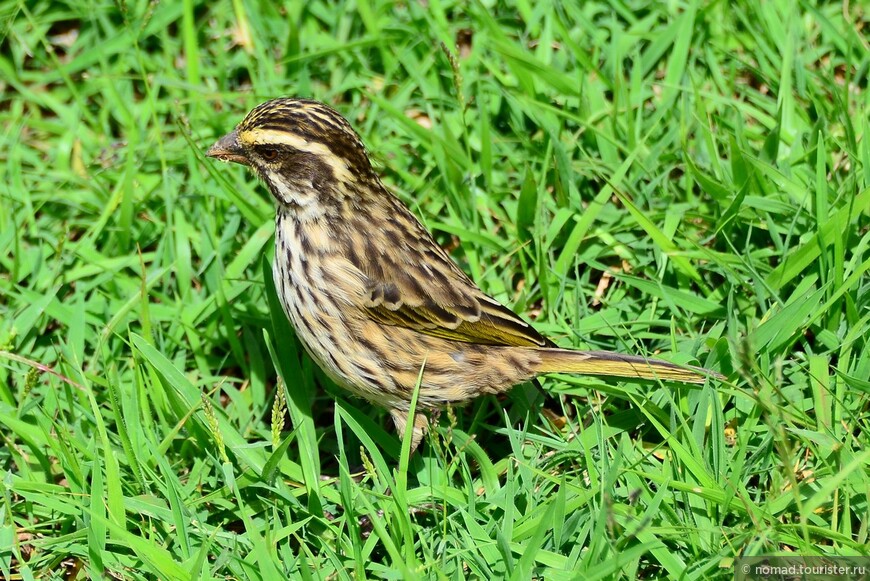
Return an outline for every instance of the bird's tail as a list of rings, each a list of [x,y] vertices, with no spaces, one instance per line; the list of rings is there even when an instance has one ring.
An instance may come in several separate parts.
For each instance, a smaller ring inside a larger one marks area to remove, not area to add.
[[[716,373],[702,368],[682,366],[664,361],[604,351],[576,351],[553,348],[538,349],[541,359],[536,369],[536,373],[571,373],[686,382],[691,383],[704,383],[706,376],[721,377]]]

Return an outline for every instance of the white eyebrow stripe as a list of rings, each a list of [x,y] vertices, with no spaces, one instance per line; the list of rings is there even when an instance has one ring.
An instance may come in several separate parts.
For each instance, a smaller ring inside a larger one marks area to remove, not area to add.
[[[352,177],[345,162],[333,153],[327,145],[321,142],[308,140],[299,135],[285,131],[255,128],[240,132],[239,139],[244,145],[249,146],[261,144],[271,144],[288,146],[300,151],[316,155],[332,169],[336,178],[348,182],[353,181]]]
[[[254,128],[242,131],[238,138],[246,145],[267,144],[274,144],[287,145],[297,149],[319,153],[316,149],[317,145],[321,147],[323,151],[329,151],[324,144],[307,140],[299,135],[282,130]]]

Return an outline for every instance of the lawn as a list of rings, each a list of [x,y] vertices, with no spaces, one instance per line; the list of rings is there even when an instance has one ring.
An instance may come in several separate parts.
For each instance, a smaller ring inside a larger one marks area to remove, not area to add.
[[[293,2],[280,9],[267,2],[0,1],[0,387],[0,578],[299,579],[404,578],[459,579],[731,578],[739,555],[868,555],[870,466],[870,9],[862,2],[516,2]],[[622,351],[707,367],[728,377],[693,386],[561,375],[542,378],[543,392],[530,384],[447,411],[415,456],[404,456],[387,413],[341,392],[306,358],[277,303],[271,279],[274,204],[246,169],[214,162],[203,152],[257,104],[279,95],[321,99],[344,114],[361,134],[384,181],[416,214],[482,289],[519,313],[561,346]]]

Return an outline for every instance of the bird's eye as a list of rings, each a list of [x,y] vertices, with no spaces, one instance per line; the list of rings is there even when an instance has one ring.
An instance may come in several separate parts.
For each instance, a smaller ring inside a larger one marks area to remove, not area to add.
[[[261,150],[260,154],[263,159],[268,162],[272,162],[276,160],[279,154],[277,149],[269,148]]]

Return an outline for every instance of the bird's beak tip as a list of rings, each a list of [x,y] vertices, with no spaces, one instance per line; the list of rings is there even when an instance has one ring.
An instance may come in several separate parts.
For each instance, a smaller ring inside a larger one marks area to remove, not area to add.
[[[237,163],[245,165],[249,165],[249,161],[244,152],[239,142],[237,130],[232,132],[222,137],[209,148],[206,152],[206,156],[224,161]]]

